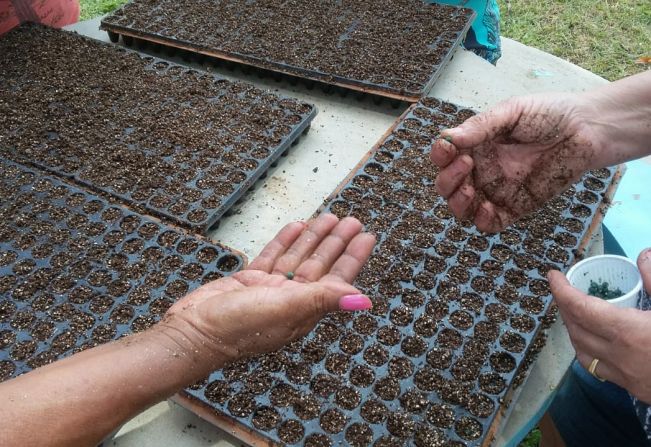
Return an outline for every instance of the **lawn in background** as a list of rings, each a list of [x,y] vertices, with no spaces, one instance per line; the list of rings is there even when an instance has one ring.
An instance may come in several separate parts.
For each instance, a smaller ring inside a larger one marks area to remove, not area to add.
[[[80,0],[81,12],[80,21],[86,20],[112,12],[114,10],[123,4],[127,2],[127,0]]]
[[[636,59],[643,56],[651,56],[651,0],[498,0],[501,11],[502,35],[558,56],[612,81],[645,70],[646,66],[634,63]]]

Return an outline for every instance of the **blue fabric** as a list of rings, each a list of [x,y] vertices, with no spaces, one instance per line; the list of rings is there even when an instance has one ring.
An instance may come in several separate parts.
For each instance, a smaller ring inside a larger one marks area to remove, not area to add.
[[[583,368],[578,362],[574,361],[553,402],[549,409],[549,413],[553,420],[567,447],[610,447],[615,446],[646,447],[650,445],[636,415],[631,399],[627,391],[612,383],[598,381]]]
[[[499,7],[496,0],[437,0],[429,2],[465,7],[472,9],[478,14],[472,25],[468,33],[464,42],[464,47],[474,52],[490,62],[495,64],[501,55],[500,34],[500,29],[499,25],[500,17]]]

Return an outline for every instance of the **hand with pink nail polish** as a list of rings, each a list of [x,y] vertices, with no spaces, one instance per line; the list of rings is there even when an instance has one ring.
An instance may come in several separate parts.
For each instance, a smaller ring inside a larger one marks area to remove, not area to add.
[[[213,365],[218,367],[221,362],[229,362],[251,355],[275,350],[309,332],[327,313],[339,310],[356,311],[369,309],[372,302],[351,284],[368,258],[375,244],[375,237],[362,231],[362,225],[358,220],[350,217],[340,220],[332,214],[324,214],[307,224],[295,223],[287,225],[263,250],[247,269],[203,286],[183,298],[170,309],[160,327],[170,326],[170,337],[181,334],[200,350],[207,352],[206,359],[212,359]]]
[[[0,407],[0,415],[8,428],[0,435],[1,445],[97,445],[112,431],[140,412],[230,363],[252,355],[273,351],[309,333],[326,314],[336,311],[359,311],[371,308],[371,301],[351,284],[368,258],[375,244],[375,237],[362,231],[362,224],[355,218],[339,219],[331,214],[324,214],[306,224],[297,222],[283,228],[246,269],[198,288],[172,306],[162,321],[145,331],[81,352],[0,384],[0,399],[13,404]],[[33,430],[24,430],[25,421],[30,421]],[[53,415],[44,419],[43,414]]]

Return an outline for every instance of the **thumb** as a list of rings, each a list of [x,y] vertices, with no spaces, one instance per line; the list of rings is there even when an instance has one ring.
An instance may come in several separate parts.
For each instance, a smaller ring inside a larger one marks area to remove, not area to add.
[[[485,142],[490,141],[499,136],[510,134],[520,118],[522,111],[522,107],[520,101],[513,99],[499,104],[494,108],[487,112],[481,113],[470,118],[463,123],[459,127],[444,130],[441,134],[441,138],[448,140],[452,143],[459,149],[471,149]]]
[[[372,306],[372,302],[367,296],[362,294],[354,287],[344,283],[336,282],[329,282],[325,283],[311,283],[304,286],[290,289],[301,293],[293,293],[293,298],[301,301],[296,305],[308,305],[317,315],[322,316],[338,310],[350,311],[369,310]]]
[[[638,257],[637,262],[638,268],[641,274],[643,282],[644,287],[647,293],[651,294],[651,248],[646,248],[648,249],[643,250]]]

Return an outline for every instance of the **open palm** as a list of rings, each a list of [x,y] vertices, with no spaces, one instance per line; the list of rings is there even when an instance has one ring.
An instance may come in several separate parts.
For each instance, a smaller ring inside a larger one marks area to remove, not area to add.
[[[220,358],[235,359],[244,356],[274,350],[295,339],[308,333],[325,314],[341,308],[342,297],[361,308],[370,306],[370,301],[351,284],[368,258],[375,244],[375,237],[362,231],[362,224],[354,218],[339,219],[331,214],[324,214],[308,224],[292,223],[283,228],[252,263],[244,270],[205,285],[178,301],[167,313],[171,317],[184,319],[191,328],[190,332],[198,332],[204,343],[210,343]]]

